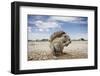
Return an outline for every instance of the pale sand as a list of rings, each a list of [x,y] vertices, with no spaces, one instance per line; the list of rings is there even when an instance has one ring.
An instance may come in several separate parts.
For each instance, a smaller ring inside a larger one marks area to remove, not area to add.
[[[64,54],[58,57],[53,56],[52,51],[49,47],[49,42],[28,42],[28,60],[48,60],[52,59],[56,60],[61,59],[81,59],[88,58],[88,42],[86,41],[72,41],[71,45],[70,43],[69,46],[64,48],[63,53],[64,51]]]

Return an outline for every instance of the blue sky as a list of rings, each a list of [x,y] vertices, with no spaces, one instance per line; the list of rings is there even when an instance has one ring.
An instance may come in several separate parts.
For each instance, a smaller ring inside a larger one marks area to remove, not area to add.
[[[72,39],[76,39],[83,38],[87,39],[88,35],[87,37],[88,31],[88,18],[86,17],[68,16],[54,16],[50,15],[52,16],[48,15],[29,15],[27,16],[28,20],[28,40],[32,40],[41,39],[46,38],[44,39],[49,39],[50,35],[54,32],[56,31],[60,31],[62,30],[66,32],[71,38]]]

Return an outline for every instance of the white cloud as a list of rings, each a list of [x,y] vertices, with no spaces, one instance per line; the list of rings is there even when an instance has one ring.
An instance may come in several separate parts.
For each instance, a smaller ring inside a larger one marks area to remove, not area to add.
[[[37,29],[42,32],[44,30],[42,29]]]
[[[53,22],[45,21],[47,22],[41,21],[37,21],[36,20],[35,25],[40,28],[45,28],[43,29],[48,28],[54,28],[59,26],[57,22]]]
[[[65,21],[73,21],[79,19],[76,17],[56,17],[52,16],[50,19],[50,20],[54,20]]]
[[[69,21],[72,23],[84,24],[87,24],[87,21],[79,21],[75,20],[77,21]]]
[[[49,18],[49,21],[61,21],[73,23],[80,23],[85,24],[86,22],[87,21],[82,21],[82,18],[76,17],[55,17],[53,16]]]
[[[35,26],[40,30],[38,31],[49,31],[50,27],[52,29],[57,28],[61,28],[61,27],[58,22],[54,21],[43,21],[39,20],[34,22]]]
[[[28,31],[30,34],[31,30],[31,27],[28,26]]]
[[[34,24],[34,21],[28,21],[28,24]]]

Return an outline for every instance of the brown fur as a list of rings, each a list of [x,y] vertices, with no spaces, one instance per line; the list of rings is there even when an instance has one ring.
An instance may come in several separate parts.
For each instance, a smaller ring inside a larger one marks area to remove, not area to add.
[[[58,32],[55,32],[51,35],[50,40],[50,47],[53,52],[54,55],[57,56],[61,55],[63,52],[64,46],[68,46],[71,42],[69,37],[68,34],[67,36],[65,32],[61,31],[56,31]],[[66,36],[66,37],[65,38],[65,36]]]
[[[58,32],[54,32],[51,36],[50,38],[50,42],[51,42],[58,37],[60,37],[64,34],[67,34],[65,32],[61,31],[56,31]]]

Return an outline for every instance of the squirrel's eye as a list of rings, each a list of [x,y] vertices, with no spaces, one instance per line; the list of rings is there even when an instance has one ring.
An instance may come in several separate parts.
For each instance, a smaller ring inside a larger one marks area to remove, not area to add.
[[[64,44],[66,41],[63,41]]]
[[[66,38],[68,36],[63,36]]]

